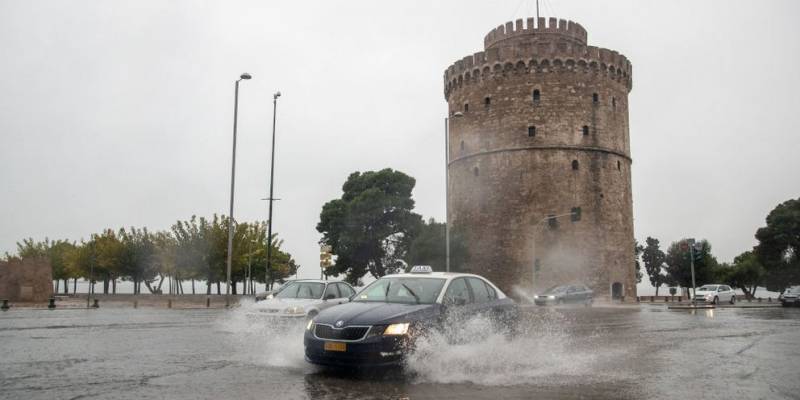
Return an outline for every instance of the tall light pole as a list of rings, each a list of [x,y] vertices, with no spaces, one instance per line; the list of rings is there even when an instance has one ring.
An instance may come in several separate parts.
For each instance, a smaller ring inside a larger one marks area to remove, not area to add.
[[[445,210],[446,214],[445,221],[445,226],[446,268],[446,272],[450,272],[450,234],[449,211],[449,121],[448,117],[445,117],[445,159],[446,192],[445,201]],[[464,115],[460,112],[454,112],[453,117],[459,118]]]
[[[265,274],[265,278],[266,290],[270,290],[270,283],[272,275],[271,260],[272,250],[271,252],[272,223],[273,219],[274,183],[274,170],[275,148],[276,122],[277,99],[281,96],[280,90],[273,95],[273,121],[272,138],[271,155],[270,178],[270,187],[268,201],[269,201],[268,212],[268,223],[267,246],[267,268]]]
[[[233,222],[235,177],[236,155],[237,128],[238,110],[238,102],[239,82],[242,80],[248,80],[252,78],[249,73],[243,73],[238,80],[235,81],[234,121],[233,128],[232,160],[231,177],[230,202],[228,229],[227,264],[226,289],[226,307],[230,304],[229,298],[230,292],[231,274],[233,239]]]

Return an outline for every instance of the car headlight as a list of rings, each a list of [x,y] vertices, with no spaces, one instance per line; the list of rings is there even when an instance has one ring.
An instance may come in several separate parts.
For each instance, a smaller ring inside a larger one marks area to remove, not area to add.
[[[537,299],[541,296],[536,295],[533,296],[534,299]]]
[[[403,335],[407,334],[409,329],[410,323],[400,323],[396,324],[392,324],[387,326],[383,334],[388,336],[391,335]]]
[[[549,299],[555,299],[555,296],[551,295],[546,297]]]
[[[313,321],[313,319],[310,319],[308,322],[307,327],[306,325],[306,330],[310,331],[312,328],[314,324]]]
[[[289,307],[284,310],[284,313],[289,314],[305,314],[305,309],[301,306],[292,306],[294,307]]]

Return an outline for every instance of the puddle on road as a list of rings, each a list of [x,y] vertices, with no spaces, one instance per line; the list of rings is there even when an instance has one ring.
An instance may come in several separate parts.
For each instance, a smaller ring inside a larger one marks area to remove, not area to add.
[[[496,330],[494,322],[487,318],[473,317],[458,323],[459,329],[431,332],[418,340],[415,349],[406,357],[405,376],[410,383],[450,383],[469,382],[480,385],[494,386],[538,383],[550,385],[573,382],[579,376],[583,382],[615,379],[599,365],[622,356],[618,350],[602,349],[590,343],[603,333],[596,332],[576,338],[566,330],[575,322],[558,312],[549,311],[541,313],[526,314],[520,322],[518,335],[510,336]],[[219,329],[228,333],[234,349],[226,358],[261,366],[287,368],[306,374],[320,370],[305,362],[303,345],[304,319],[275,324],[261,313],[257,304],[246,302],[219,321]]]

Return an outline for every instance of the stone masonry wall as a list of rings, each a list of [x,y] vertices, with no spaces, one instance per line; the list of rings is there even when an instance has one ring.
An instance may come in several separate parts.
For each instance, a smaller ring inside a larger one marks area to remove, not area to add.
[[[0,299],[6,299],[12,302],[46,302],[53,294],[52,269],[48,260],[44,259],[28,258],[20,260],[17,259],[6,262],[0,261]]]
[[[466,236],[471,257],[468,265],[456,267],[485,275],[509,294],[514,286],[543,288],[558,284],[585,283],[594,289],[598,297],[610,297],[612,284],[622,284],[620,295],[636,296],[636,287],[633,254],[633,228],[628,117],[628,94],[631,88],[631,67],[626,58],[615,52],[586,45],[586,31],[575,22],[551,19],[549,27],[542,18],[533,26],[530,18],[527,26],[520,20],[495,29],[486,37],[486,50],[459,61],[445,71],[445,92],[450,115],[449,183],[449,222]],[[547,216],[569,213],[575,207],[581,207],[581,221],[571,222],[569,216],[559,217],[556,229],[541,221]],[[534,272],[534,258],[539,260],[540,270]]]

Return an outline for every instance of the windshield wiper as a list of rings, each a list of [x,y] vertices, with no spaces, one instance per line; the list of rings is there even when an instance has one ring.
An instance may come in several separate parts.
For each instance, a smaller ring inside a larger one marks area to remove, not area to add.
[[[419,298],[406,284],[402,283],[401,284],[415,299],[417,304],[420,304],[420,300]]]

